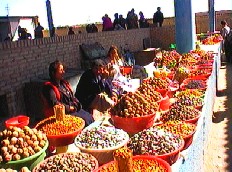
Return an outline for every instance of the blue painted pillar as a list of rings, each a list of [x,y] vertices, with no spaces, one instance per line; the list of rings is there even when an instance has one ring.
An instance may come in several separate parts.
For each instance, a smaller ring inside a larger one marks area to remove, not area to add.
[[[209,10],[208,8],[209,12],[209,22],[210,32],[214,32],[215,30],[215,13],[214,4],[214,0],[208,0]]]
[[[186,53],[193,49],[195,49],[196,34],[195,19],[195,13],[193,12],[192,5],[193,4],[192,0],[174,0],[175,12],[175,18],[176,38],[176,44],[177,52],[182,53]]]
[[[50,0],[46,0],[47,13],[48,23],[50,36],[51,36],[52,28],[54,27],[53,22],[52,13]]]

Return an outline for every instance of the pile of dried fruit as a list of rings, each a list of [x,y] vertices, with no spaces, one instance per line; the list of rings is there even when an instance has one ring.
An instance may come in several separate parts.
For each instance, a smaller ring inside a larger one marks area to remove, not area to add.
[[[133,162],[133,172],[166,172],[168,171],[162,164],[155,160],[141,159],[135,159],[131,162]],[[107,166],[101,168],[96,172],[117,172],[116,164],[114,163],[112,163]]]
[[[174,134],[180,135],[181,137],[186,138],[184,137],[188,136],[194,132],[196,128],[196,125],[189,123],[180,122],[176,124],[175,124],[171,122],[167,122],[169,123],[165,123],[154,127],[156,127],[162,129],[163,129]]]
[[[144,83],[138,90],[134,92],[135,93],[130,92],[120,98],[117,104],[111,109],[111,113],[112,115],[116,115],[122,117],[126,117],[130,118],[135,117],[139,117],[154,114],[159,109],[159,105],[157,102],[157,101],[162,99],[161,94],[153,90],[151,85],[147,84]]]
[[[39,164],[33,169],[33,172],[40,172],[45,171],[43,172],[50,171],[73,171],[90,172],[94,170],[99,166],[95,157],[89,154],[83,153],[62,153],[64,154],[59,154],[48,158],[43,161]]]
[[[185,85],[185,88],[190,89],[201,89],[206,88],[206,85],[204,81],[202,80],[188,80],[190,81],[186,83],[188,84]]]
[[[144,130],[136,134],[132,137],[130,139],[128,146],[133,152],[134,155],[163,155],[174,151],[180,149],[183,145],[183,139],[179,136],[173,134],[164,130],[156,128],[148,128],[150,129]]]
[[[200,113],[200,111],[196,109],[192,106],[187,106],[176,103],[172,104],[174,105],[171,105],[169,112],[161,114],[161,121],[165,122],[170,121],[184,121],[196,118],[197,117],[199,117]]]
[[[47,139],[46,135],[36,129],[31,129],[27,126],[26,125],[23,129],[16,127],[10,127],[1,132],[0,133],[1,154],[0,155],[0,163],[3,162],[16,161],[33,155],[43,149],[44,147],[47,143]]]
[[[205,91],[196,89],[187,89],[182,91],[176,92],[177,93],[173,96],[177,98],[181,98],[184,97],[182,98],[189,97],[195,97],[204,98]]]
[[[204,99],[202,97],[196,96],[192,94],[191,93],[186,91],[183,91],[181,92],[175,96],[177,98],[176,103],[179,104],[189,106],[201,106],[203,105],[203,101]],[[184,93],[186,94],[183,94]]]
[[[42,121],[37,124],[36,128],[39,130],[40,130],[47,135],[60,135],[65,134],[72,133],[84,127],[84,121],[80,118],[75,116],[69,115],[65,115],[63,121],[57,121],[55,117],[53,116]]]
[[[127,141],[129,137],[127,133],[120,129],[117,129],[113,127],[109,127],[99,126],[100,127],[95,127],[88,129],[83,130],[76,138],[75,140],[75,144],[82,147],[86,149],[105,149],[114,147],[126,142]]]

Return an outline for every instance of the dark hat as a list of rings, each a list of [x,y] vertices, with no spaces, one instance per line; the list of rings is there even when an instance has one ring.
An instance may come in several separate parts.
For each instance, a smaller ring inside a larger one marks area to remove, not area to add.
[[[101,59],[97,59],[93,61],[92,61],[91,65],[92,67],[99,66],[104,66],[107,64]]]

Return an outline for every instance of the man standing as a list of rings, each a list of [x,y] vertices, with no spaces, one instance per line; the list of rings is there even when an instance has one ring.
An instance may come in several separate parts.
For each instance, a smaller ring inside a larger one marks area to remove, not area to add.
[[[38,21],[38,25],[35,29],[35,36],[36,40],[38,38],[43,38],[43,32],[44,28],[41,26],[39,22]]]
[[[157,7],[157,11],[154,13],[153,18],[153,25],[154,23],[156,27],[162,27],[163,21],[164,19],[162,11],[161,13],[161,8],[159,7]]]

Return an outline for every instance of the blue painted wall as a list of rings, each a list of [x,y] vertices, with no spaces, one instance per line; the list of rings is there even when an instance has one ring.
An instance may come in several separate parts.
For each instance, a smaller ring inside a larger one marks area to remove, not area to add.
[[[193,1],[195,0],[174,0],[175,12],[175,17],[176,37],[176,47],[178,52],[181,53],[186,53],[193,49],[195,49],[195,41],[196,36],[195,21],[195,14],[193,11]]]

